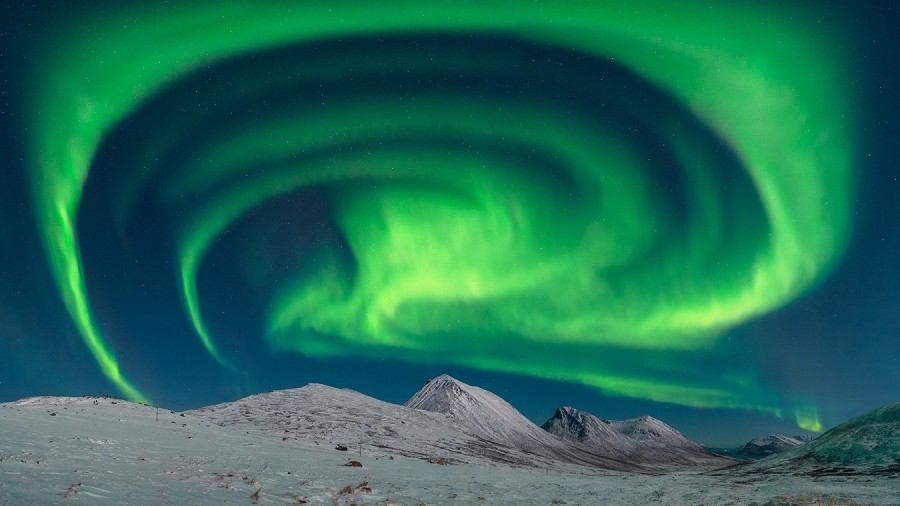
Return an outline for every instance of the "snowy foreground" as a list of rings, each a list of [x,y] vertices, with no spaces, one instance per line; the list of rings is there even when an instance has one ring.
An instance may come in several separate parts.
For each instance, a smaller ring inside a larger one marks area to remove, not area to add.
[[[900,479],[892,472],[878,474],[769,472],[755,464],[708,471],[682,471],[660,474],[594,470],[585,466],[503,463],[479,457],[444,459],[434,450],[409,451],[416,444],[407,440],[398,452],[372,443],[377,434],[360,441],[346,440],[352,433],[311,428],[300,437],[280,429],[286,436],[240,424],[227,425],[199,412],[181,414],[114,399],[41,397],[0,405],[0,504],[439,504],[900,504]],[[432,414],[422,412],[422,420],[408,420],[425,441],[439,442],[461,437],[426,422]],[[388,434],[408,423],[402,416],[379,430]],[[356,423],[352,418],[345,423],[335,419],[330,428]],[[335,449],[338,443],[349,447],[345,452]],[[363,467],[347,466],[353,460]]]

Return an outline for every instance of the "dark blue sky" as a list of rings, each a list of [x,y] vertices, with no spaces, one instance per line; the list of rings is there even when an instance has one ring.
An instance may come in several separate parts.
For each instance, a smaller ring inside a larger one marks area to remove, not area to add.
[[[177,410],[198,407],[254,393],[315,382],[350,388],[386,401],[404,402],[429,378],[445,372],[502,396],[538,424],[548,418],[557,406],[570,405],[604,418],[627,418],[646,413],[662,419],[703,444],[736,445],[765,432],[800,433],[792,416],[778,417],[745,409],[701,408],[613,395],[575,382],[551,381],[505,367],[506,372],[454,365],[428,354],[354,353],[351,343],[339,358],[310,358],[308,354],[272,349],[263,339],[270,284],[278,287],[311,257],[355,265],[353,256],[319,256],[324,249],[351,250],[338,219],[332,216],[331,192],[321,187],[294,192],[261,205],[237,220],[212,245],[198,273],[198,287],[208,329],[236,367],[222,367],[204,347],[186,311],[176,272],[177,209],[167,208],[146,193],[136,199],[127,225],[117,229],[115,206],[141,173],[141,164],[164,142],[167,167],[182,167],[232,123],[260,122],[261,111],[275,114],[278,109],[251,97],[240,107],[217,110],[216,95],[237,101],[224,90],[232,74],[263,75],[274,60],[334,57],[372,47],[372,54],[426,54],[428,45],[459,44],[459,50],[514,55],[523,61],[560,59],[558,81],[548,77],[549,88],[589,71],[603,72],[616,105],[638,110],[638,122],[628,112],[608,111],[611,124],[627,128],[648,120],[646,103],[675,115],[687,114],[668,97],[620,68],[540,47],[528,48],[495,36],[461,39],[409,38],[331,41],[326,55],[298,46],[212,65],[160,91],[102,139],[76,215],[86,288],[95,323],[116,354],[121,371],[154,403]],[[891,1],[861,9],[838,5],[844,38],[855,45],[846,77],[857,88],[859,117],[849,244],[835,267],[814,287],[780,308],[729,329],[718,339],[714,353],[682,361],[678,351],[639,354],[613,349],[597,363],[646,379],[661,369],[697,386],[720,387],[732,373],[750,371],[763,390],[814,403],[826,428],[871,409],[900,400],[900,197],[899,144],[900,91],[898,15]],[[40,215],[31,174],[36,160],[28,145],[36,135],[28,101],[39,44],[66,22],[49,18],[47,6],[12,2],[3,4],[0,35],[0,245],[0,402],[33,395],[121,394],[114,383],[103,374],[60,295],[39,231]],[[474,73],[449,85],[439,66],[422,76],[410,96],[433,89],[501,96],[513,88],[521,99],[548,93],[528,83],[529,69],[503,71],[503,86],[470,81]],[[349,96],[410,84],[389,73],[385,80],[351,84],[331,93]],[[193,106],[214,109],[204,131],[191,131],[171,123]],[[560,103],[577,109],[592,100],[575,84]],[[678,177],[668,176],[659,183],[678,193]],[[281,97],[292,90],[264,90],[267,97]],[[579,346],[563,349],[579,364]],[[363,178],[354,184],[365,189],[379,182]],[[397,149],[422,139],[398,138]],[[298,213],[304,217],[302,224],[283,217]],[[498,355],[498,348],[485,346],[484,356]],[[466,340],[449,330],[441,338]],[[72,48],[58,48],[59,56]]]

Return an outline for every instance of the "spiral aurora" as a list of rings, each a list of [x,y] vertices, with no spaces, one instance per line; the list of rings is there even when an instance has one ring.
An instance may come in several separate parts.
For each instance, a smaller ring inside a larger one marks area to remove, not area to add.
[[[223,367],[240,368],[240,357],[229,353],[210,329],[199,278],[216,243],[248,220],[264,231],[269,220],[296,221],[305,230],[294,238],[270,237],[252,244],[280,251],[291,261],[263,267],[251,249],[232,255],[232,272],[258,288],[264,299],[259,338],[269,349],[315,356],[385,356],[414,362],[454,364],[588,384],[610,394],[697,406],[732,407],[778,412],[786,403],[753,370],[707,373],[693,368],[716,357],[719,338],[728,329],[780,307],[815,285],[839,259],[849,237],[853,146],[852,93],[841,80],[845,58],[834,31],[795,12],[733,4],[647,2],[625,8],[588,2],[459,4],[450,2],[280,3],[229,2],[219,6],[133,7],[87,14],[48,37],[32,74],[30,145],[35,212],[60,296],[103,373],[133,400],[145,397],[120,367],[114,339],[103,334],[89,299],[79,218],[85,205],[107,209],[118,234],[127,235],[134,216],[149,207],[166,217],[176,283],[198,339]],[[142,136],[143,148],[127,155],[104,155],[104,142],[123,135]],[[176,117],[164,118],[158,104],[182,104]],[[292,198],[293,216],[266,214]],[[801,425],[812,426],[816,416],[803,414]]]

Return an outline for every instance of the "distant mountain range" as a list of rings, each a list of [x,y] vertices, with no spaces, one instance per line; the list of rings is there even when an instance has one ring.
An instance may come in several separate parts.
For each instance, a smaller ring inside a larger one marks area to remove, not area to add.
[[[787,436],[780,434],[772,434],[774,435],[762,436],[755,438],[747,443],[738,452],[737,454],[758,457],[769,456],[812,441],[814,438],[810,436]]]
[[[386,403],[353,391],[313,384],[300,388],[255,395],[231,402],[194,410],[188,413],[223,426],[239,426],[288,439],[302,439],[345,447],[348,451],[371,452],[387,457],[394,455],[418,457],[441,463],[486,461],[526,467],[579,466],[623,471],[656,472],[692,468],[721,468],[737,464],[736,460],[712,454],[664,423],[649,416],[624,421],[608,422],[572,408],[561,408],[541,429],[501,398],[490,392],[443,375],[429,381],[402,406]]]
[[[572,441],[589,450],[602,454],[607,454],[623,460],[659,470],[668,470],[695,467],[721,467],[734,464],[734,461],[711,453],[673,428],[658,419],[645,415],[638,418],[621,421],[602,420],[591,414],[569,407],[564,407],[557,410],[553,417],[542,425],[545,430],[561,438]]]

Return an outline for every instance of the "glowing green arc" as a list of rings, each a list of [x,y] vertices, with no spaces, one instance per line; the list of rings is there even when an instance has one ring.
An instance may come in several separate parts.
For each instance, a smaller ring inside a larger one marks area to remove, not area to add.
[[[48,44],[72,48],[79,58],[46,56],[35,78],[32,150],[35,203],[41,233],[62,299],[104,374],[132,399],[143,397],[121,374],[111,345],[104,340],[90,311],[76,225],[82,190],[92,159],[103,136],[148,96],[203,63],[275,46],[324,38],[363,34],[438,30],[499,32],[615,59],[684,102],[735,150],[756,183],[772,228],[772,243],[760,255],[741,290],[665,317],[665,321],[644,320],[647,328],[706,329],[717,331],[782,305],[817,281],[841,253],[849,231],[848,215],[852,143],[845,90],[835,83],[841,60],[823,33],[739,6],[680,5],[671,13],[664,2],[647,4],[629,11],[595,4],[522,4],[512,11],[495,3],[466,9],[447,3],[389,2],[379,5],[375,16],[372,4],[331,3],[326,6],[269,3],[233,2],[220,7],[211,19],[208,9],[189,4],[166,13],[129,7],[118,14],[141,21],[124,29],[117,15],[96,19]],[[219,362],[225,362],[202,321],[194,277],[218,224],[185,240],[195,245],[182,250],[181,285],[187,310],[204,345]],[[609,380],[582,380],[610,390]],[[747,39],[760,42],[748,47]]]

